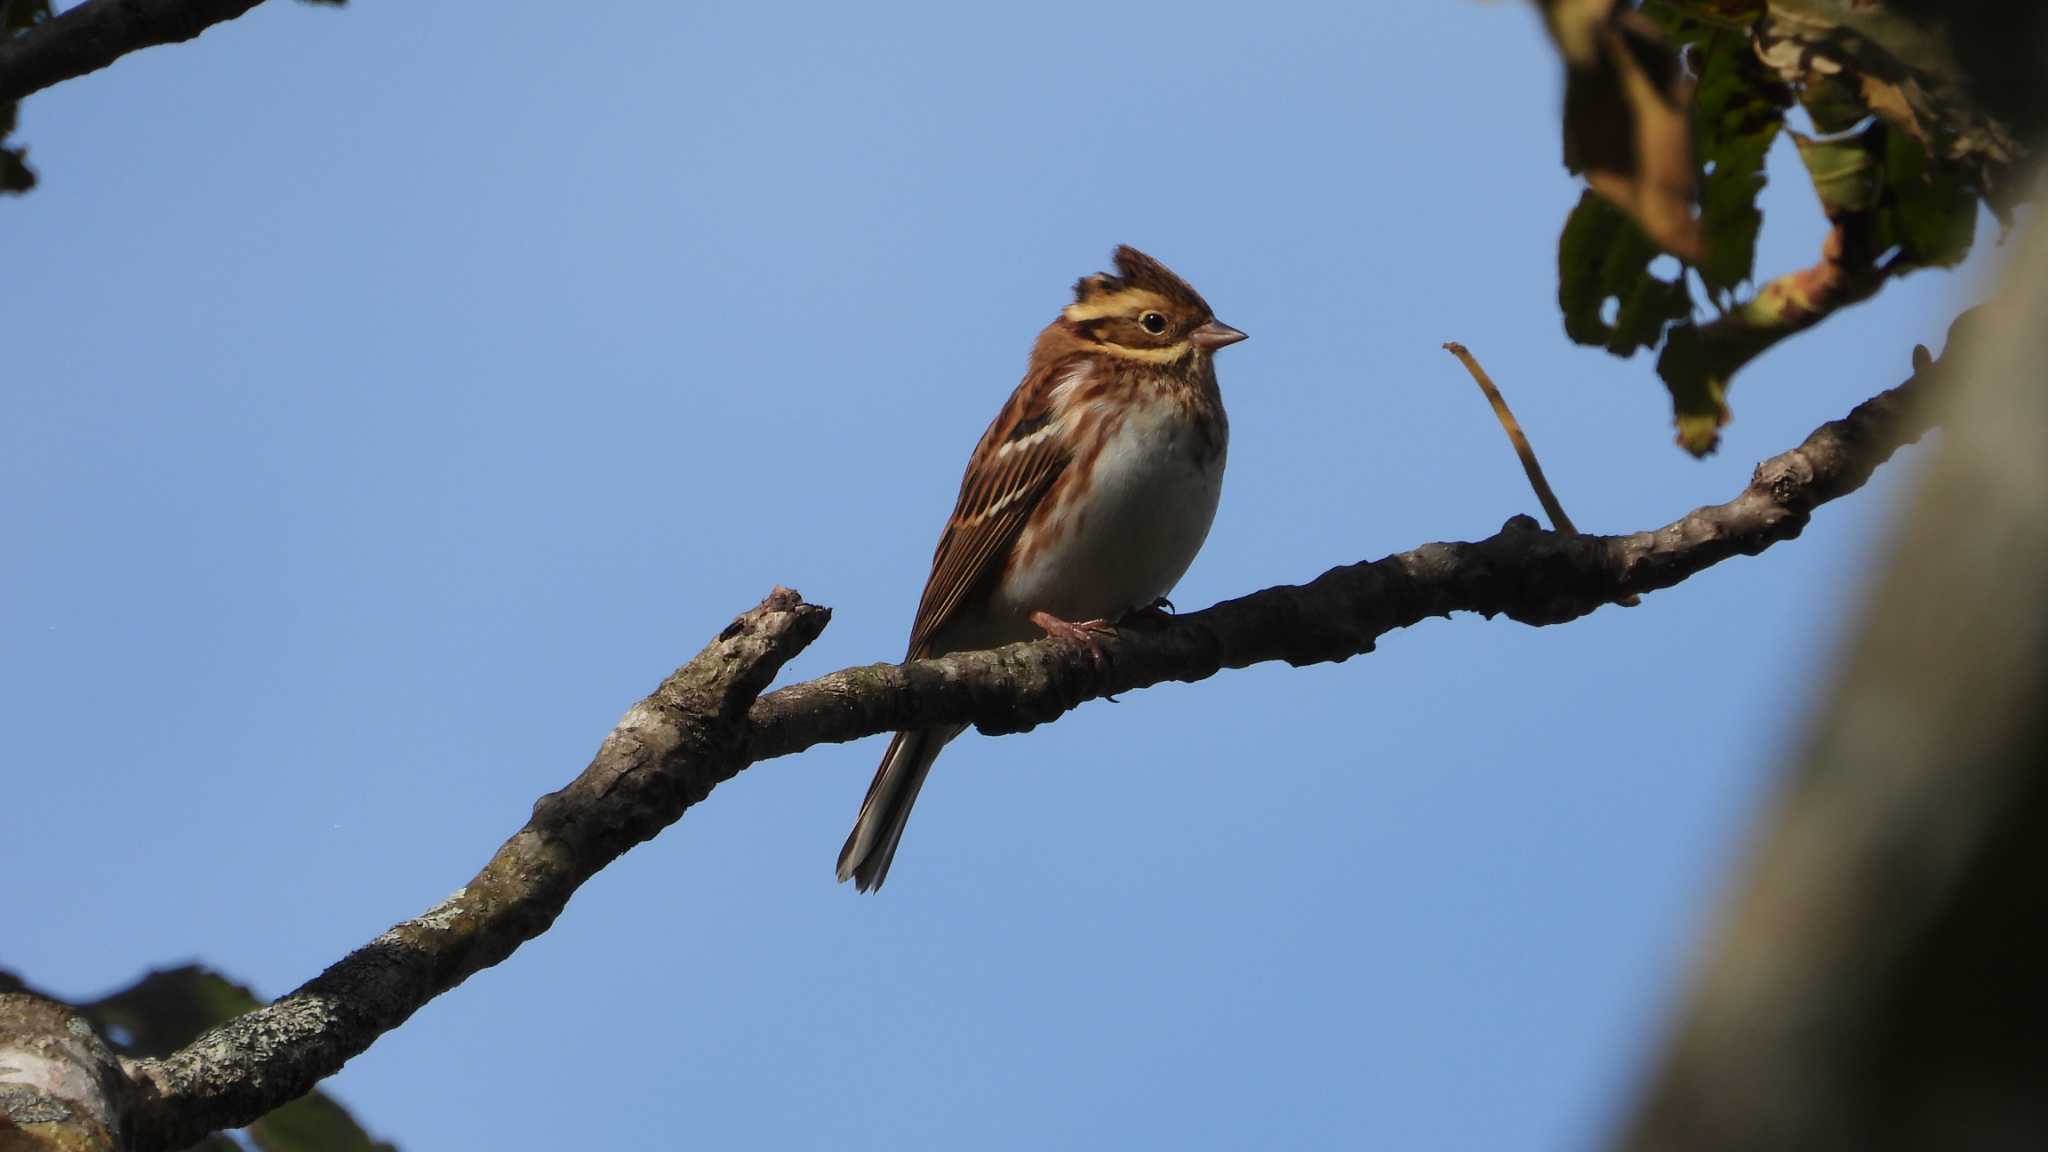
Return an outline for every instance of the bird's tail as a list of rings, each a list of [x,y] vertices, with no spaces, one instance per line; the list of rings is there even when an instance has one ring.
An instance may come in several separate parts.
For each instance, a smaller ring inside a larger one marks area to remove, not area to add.
[[[839,881],[853,880],[861,893],[878,889],[886,877],[913,805],[931,766],[944,745],[964,729],[949,727],[897,732],[874,777],[854,827],[839,855],[837,873]]]

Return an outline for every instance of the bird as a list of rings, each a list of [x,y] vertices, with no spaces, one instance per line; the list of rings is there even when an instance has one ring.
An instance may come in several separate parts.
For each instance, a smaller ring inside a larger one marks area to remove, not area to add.
[[[1245,339],[1247,334],[1219,321],[1201,295],[1159,261],[1126,244],[1113,251],[1114,272],[1088,275],[1074,283],[1074,299],[1038,334],[1025,374],[970,455],[953,511],[939,539],[911,630],[906,660],[995,647],[1045,634],[1084,646],[1100,661],[1099,634],[1171,605],[1164,599],[1189,567],[1208,534],[1220,497],[1229,431],[1214,364],[1215,351]],[[882,886],[898,849],[908,817],[936,757],[966,726],[944,725],[895,732],[838,859],[837,877],[866,893]]]

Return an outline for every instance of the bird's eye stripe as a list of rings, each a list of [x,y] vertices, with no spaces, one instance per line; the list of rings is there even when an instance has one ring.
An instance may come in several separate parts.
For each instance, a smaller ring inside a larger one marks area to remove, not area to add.
[[[1079,323],[1113,317],[1129,317],[1134,310],[1160,310],[1167,307],[1168,301],[1157,293],[1146,290],[1126,287],[1109,293],[1091,295],[1086,301],[1078,301],[1063,310],[1063,316],[1068,322]]]
[[[1131,347],[1107,343],[1099,346],[1099,350],[1102,354],[1120,359],[1144,363],[1163,364],[1174,363],[1190,352],[1192,345],[1184,340],[1164,347],[1147,348]]]

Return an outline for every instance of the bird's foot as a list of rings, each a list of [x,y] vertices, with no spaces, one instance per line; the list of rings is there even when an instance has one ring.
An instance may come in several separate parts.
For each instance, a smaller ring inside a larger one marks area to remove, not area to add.
[[[1113,632],[1113,625],[1106,619],[1095,619],[1078,623],[1065,621],[1042,610],[1029,613],[1029,620],[1049,636],[1084,647],[1098,666],[1105,658],[1097,636]]]
[[[1135,625],[1143,627],[1157,627],[1169,621],[1175,613],[1174,606],[1170,600],[1164,597],[1159,597],[1149,604],[1132,609],[1119,618],[1118,625]]]

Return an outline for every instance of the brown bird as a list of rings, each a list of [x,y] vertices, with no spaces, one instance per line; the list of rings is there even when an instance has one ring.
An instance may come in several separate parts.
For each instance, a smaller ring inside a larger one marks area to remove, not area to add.
[[[980,440],[969,460],[955,509],[938,543],[911,633],[907,660],[1000,646],[1044,632],[1086,645],[1101,655],[1094,635],[1139,611],[1159,605],[1199,552],[1218,504],[1229,433],[1211,354],[1246,335],[1216,320],[1204,298],[1163,264],[1125,245],[1114,252],[1117,275],[1096,274],[1077,281],[1074,300],[1038,337],[1024,378]],[[865,892],[883,884],[915,800],[935,757],[965,727],[950,725],[895,733],[838,860],[838,876]]]

